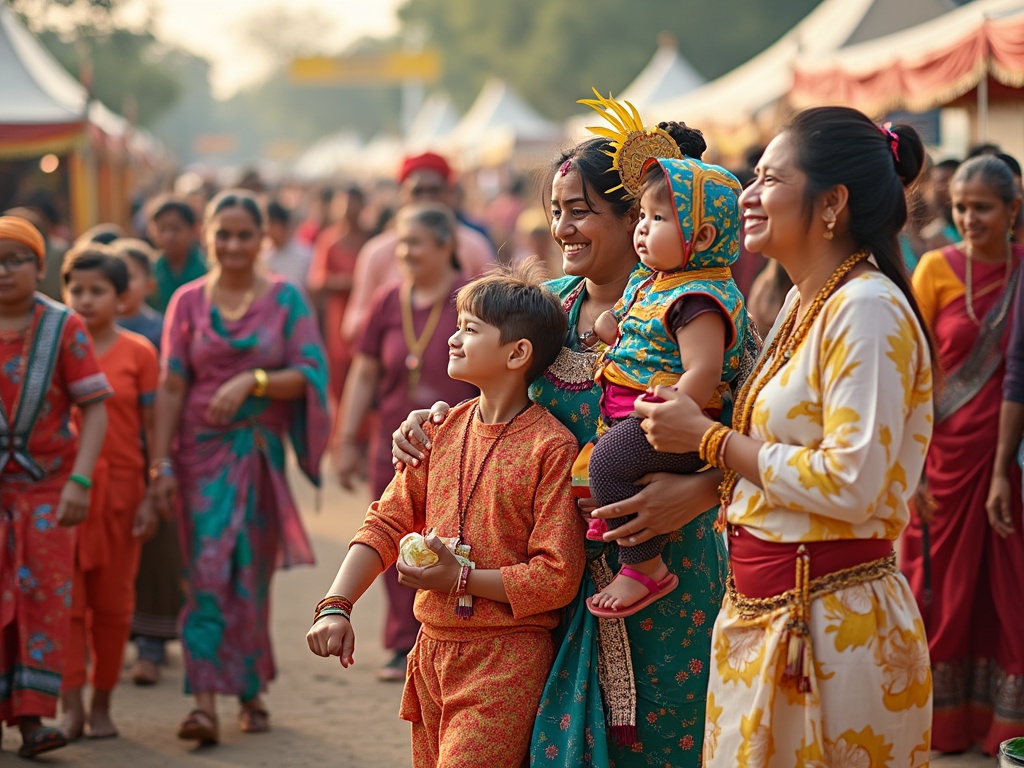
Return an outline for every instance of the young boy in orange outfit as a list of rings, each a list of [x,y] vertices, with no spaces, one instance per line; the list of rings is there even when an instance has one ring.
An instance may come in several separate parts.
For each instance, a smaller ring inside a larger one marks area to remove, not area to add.
[[[529,403],[527,386],[556,358],[566,332],[566,319],[556,299],[539,285],[536,263],[512,273],[491,275],[467,285],[457,294],[458,328],[449,340],[449,375],[477,386],[482,395],[453,408],[442,425],[427,425],[433,448],[428,458],[398,474],[370,509],[306,638],[313,653],[340,656],[343,668],[352,664],[355,635],[348,619],[353,605],[378,575],[399,558],[401,539],[411,532],[432,531],[418,551],[434,563],[421,568],[399,560],[400,583],[419,590],[414,610],[423,627],[411,653],[400,717],[412,722],[413,764],[416,768],[431,766],[518,766],[526,758],[534,717],[554,654],[550,632],[559,623],[559,609],[574,597],[585,563],[582,520],[571,496],[570,470],[579,448],[573,435],[542,407]],[[402,543],[403,559],[411,551]]]
[[[91,738],[111,737],[118,733],[110,715],[110,698],[119,676],[134,606],[134,586],[142,540],[154,532],[157,520],[145,496],[146,462],[143,437],[149,438],[153,421],[153,401],[159,373],[155,349],[145,338],[116,326],[120,298],[128,289],[129,278],[126,263],[105,247],[91,245],[68,254],[63,271],[66,302],[84,321],[91,336],[100,368],[115,392],[108,402],[108,430],[93,477],[92,500],[93,513],[78,531],[72,600],[71,634],[62,690],[65,736],[71,741],[84,734]],[[86,651],[92,662],[90,682],[94,691],[87,717],[81,691],[86,682]]]

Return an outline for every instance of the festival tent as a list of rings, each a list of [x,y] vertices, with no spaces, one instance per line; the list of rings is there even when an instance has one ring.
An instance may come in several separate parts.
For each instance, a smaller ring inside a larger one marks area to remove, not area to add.
[[[460,117],[448,95],[440,92],[429,95],[411,121],[406,131],[405,140],[407,151],[414,153],[429,151],[439,151],[444,149],[445,139],[457,127]]]
[[[51,154],[63,159],[58,166],[67,193],[73,229],[78,233],[97,222],[101,214],[105,220],[122,221],[128,216],[129,162],[118,148],[143,147],[137,142],[130,142],[131,125],[96,102],[91,102],[85,88],[66,72],[25,27],[6,3],[0,3],[0,70],[5,78],[0,93],[0,162],[8,161],[7,173],[13,173],[11,163]]]
[[[342,175],[351,170],[362,147],[362,143],[358,135],[348,130],[318,140],[302,153],[293,165],[293,173],[300,179],[306,181],[322,181]]]
[[[761,140],[776,127],[777,108],[792,88],[794,63],[799,59],[810,59],[896,31],[900,31],[945,14],[953,8],[952,0],[825,0],[806,17],[769,48],[725,75],[680,97],[655,104],[645,118],[653,122],[661,120],[683,120],[702,129],[724,154],[737,153],[747,145]]]
[[[455,152],[460,166],[465,170],[482,167],[494,167],[511,161],[519,168],[530,168],[543,161],[565,137],[561,126],[541,116],[501,79],[491,78],[485,83],[476,100],[443,144]]]
[[[645,118],[653,105],[680,97],[704,85],[706,81],[680,53],[676,39],[668,33],[662,33],[658,39],[658,47],[653,57],[632,82],[620,93],[613,94],[618,101],[627,101],[635,106]],[[586,126],[595,124],[595,114],[588,109],[588,113],[569,118],[566,125],[568,135],[577,140],[589,137]]]
[[[658,41],[658,48],[651,60],[638,75],[616,98],[631,102],[642,114],[652,105],[682,96],[705,84],[706,81],[679,52],[677,40],[669,34],[661,34]]]
[[[1024,3],[1019,0],[978,0],[913,28],[818,57],[801,56],[795,64],[794,81],[788,100],[796,108],[822,104],[843,104],[857,108],[877,118],[897,109],[920,112],[950,105],[966,105],[976,112],[975,142],[996,139],[989,131],[990,103],[994,118],[1002,112],[1013,118],[1009,139],[1022,149],[1020,124],[1024,114]]]

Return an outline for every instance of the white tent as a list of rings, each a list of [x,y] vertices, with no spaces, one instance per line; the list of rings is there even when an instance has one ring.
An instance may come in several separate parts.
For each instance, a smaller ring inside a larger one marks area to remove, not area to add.
[[[354,166],[356,157],[362,146],[359,136],[351,132],[342,132],[318,140],[300,155],[292,169],[298,178],[305,180],[326,180],[342,174]]]
[[[435,93],[428,97],[410,123],[406,132],[405,142],[408,150],[413,153],[438,150],[444,147],[444,140],[459,124],[459,116],[447,94]]]
[[[506,82],[497,78],[491,78],[485,84],[476,100],[448,138],[447,145],[455,149],[463,168],[502,164],[515,154],[517,163],[522,160],[521,153],[548,152],[563,139],[563,131],[559,125],[543,117],[514,92]]]
[[[824,0],[819,6],[774,44],[744,64],[719,78],[678,98],[656,104],[647,119],[652,121],[672,119],[683,120],[709,133],[734,132],[751,141],[760,132],[754,123],[789,93],[793,84],[793,69],[797,59],[827,54],[840,48],[911,27],[942,15],[954,7],[951,0]]]
[[[666,32],[659,36],[657,50],[649,62],[631,83],[620,93],[614,93],[616,100],[627,101],[635,106],[646,120],[652,106],[680,97],[702,86],[706,81],[680,53],[676,39]],[[566,132],[573,140],[581,140],[590,137],[587,126],[601,122],[592,110],[566,120]]]
[[[659,37],[658,48],[651,60],[640,73],[617,97],[633,104],[643,115],[652,105],[680,97],[705,84],[706,81],[679,52],[677,41],[670,35],[664,34]]]

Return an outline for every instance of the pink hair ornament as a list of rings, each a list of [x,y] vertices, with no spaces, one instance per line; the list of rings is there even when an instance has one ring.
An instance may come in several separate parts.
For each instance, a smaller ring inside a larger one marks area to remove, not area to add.
[[[892,122],[887,122],[879,127],[880,131],[889,138],[889,146],[894,158],[898,162],[899,160],[898,150],[899,140],[899,136],[892,129]]]

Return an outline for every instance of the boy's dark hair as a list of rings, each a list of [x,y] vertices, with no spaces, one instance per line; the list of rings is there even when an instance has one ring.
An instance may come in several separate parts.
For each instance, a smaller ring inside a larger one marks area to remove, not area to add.
[[[542,285],[546,272],[543,262],[538,257],[532,257],[517,265],[496,267],[487,274],[463,287],[457,294],[456,308],[459,313],[468,313],[499,329],[501,345],[522,339],[530,341],[533,348],[533,358],[525,376],[526,383],[530,384],[554,362],[562,348],[567,330],[566,316],[557,298]]]
[[[266,206],[267,218],[269,222],[288,225],[290,220],[290,211],[282,204],[276,200],[271,200]]]
[[[151,276],[153,264],[157,259],[158,255],[146,241],[134,238],[119,238],[109,245],[116,256],[130,260],[142,270],[147,277]]]
[[[172,212],[179,216],[188,226],[194,227],[196,223],[196,214],[192,207],[183,199],[172,197],[159,199],[155,204],[150,219],[155,222],[164,215]]]
[[[62,269],[62,279],[65,286],[69,284],[72,271],[96,271],[103,275],[113,286],[117,295],[123,294],[128,289],[129,277],[127,267],[123,260],[117,257],[109,247],[98,244],[89,243],[79,248],[73,248],[66,254]]]

